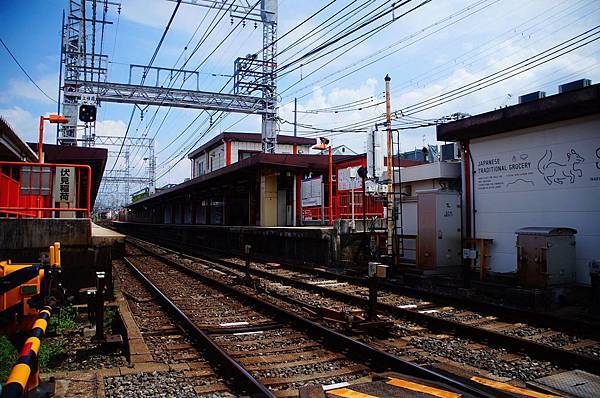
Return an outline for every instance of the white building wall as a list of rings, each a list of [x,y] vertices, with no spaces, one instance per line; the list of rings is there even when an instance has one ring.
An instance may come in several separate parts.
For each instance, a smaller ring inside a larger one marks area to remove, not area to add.
[[[207,160],[207,155],[206,153],[202,153],[202,154],[192,160],[192,178],[194,178],[204,174],[207,172],[208,163]]]
[[[207,167],[207,172],[214,171],[225,166],[226,165],[225,160],[226,162],[225,153],[225,143],[221,143],[221,144],[212,149],[208,151],[207,156],[209,165]]]
[[[476,238],[492,238],[489,266],[493,272],[516,272],[516,229],[533,226],[570,227],[577,230],[576,241],[576,281],[580,284],[589,284],[588,262],[593,259],[600,259],[600,117],[594,116],[471,140],[470,146],[475,170],[473,181],[476,212],[475,216]]]
[[[231,141],[231,148],[232,152],[231,157],[231,162],[234,163],[239,161],[239,151],[262,151],[261,143],[253,142],[249,142]]]

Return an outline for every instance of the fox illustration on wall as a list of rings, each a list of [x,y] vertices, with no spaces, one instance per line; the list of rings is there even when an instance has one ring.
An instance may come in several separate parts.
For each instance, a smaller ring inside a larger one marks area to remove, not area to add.
[[[566,163],[560,163],[552,160],[553,154],[551,150],[547,150],[538,163],[538,171],[543,175],[544,179],[548,185],[557,184],[563,184],[564,180],[568,179],[570,183],[574,183],[576,178],[577,177],[583,177],[583,171],[577,166],[586,160],[581,156],[572,148],[566,155],[567,160]]]

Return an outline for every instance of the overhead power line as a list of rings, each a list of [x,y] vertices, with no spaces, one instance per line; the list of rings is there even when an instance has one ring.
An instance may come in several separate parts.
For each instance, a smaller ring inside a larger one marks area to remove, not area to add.
[[[171,161],[175,157],[178,152],[180,153],[185,150],[184,148],[193,138],[193,134],[195,134],[201,126],[198,126],[194,132],[190,134],[189,138],[182,143],[179,148],[174,151],[163,164]],[[332,4],[328,4],[323,7],[304,20],[294,27],[284,35],[280,37],[280,39],[288,35],[292,31],[296,29],[301,25],[305,23],[312,18],[317,15]],[[215,112],[201,124],[205,124],[210,117],[211,121],[211,124],[208,129],[214,128],[219,122],[223,120],[222,113],[218,116],[217,120],[213,125],[212,120],[217,112]],[[170,142],[167,147],[163,148],[163,151],[173,144],[178,138],[180,138],[185,131],[182,131],[175,140]],[[301,42],[303,38],[296,40],[292,45],[285,48],[277,54],[279,54],[297,43]],[[220,92],[227,86],[232,79],[231,78],[223,87]],[[191,144],[192,146],[196,144],[200,140],[196,140],[196,142]],[[204,132],[200,138],[204,137],[207,132]],[[189,125],[183,130],[188,130],[190,126]],[[351,4],[356,2],[358,0],[354,0]]]
[[[277,71],[282,71],[299,62],[307,58],[317,54],[335,44],[339,42],[345,38],[375,22],[387,15],[392,13],[399,8],[411,2],[413,0],[406,0],[398,4],[394,4],[389,9],[385,10],[363,22],[352,28],[347,30],[337,37],[331,39],[320,45],[316,48],[308,52],[294,60],[280,67]],[[432,1],[433,0],[426,0],[415,7],[399,16],[394,16],[392,20],[385,22],[374,29],[379,29],[388,26],[402,17]],[[343,45],[337,47],[336,50],[352,42],[352,41],[344,43]]]
[[[572,52],[582,47],[590,44],[600,39],[600,25],[597,26],[534,55],[503,69],[499,70],[484,77],[464,85],[392,112],[397,117],[403,117],[410,116],[431,109],[494,85],[547,63]],[[335,130],[355,129],[366,128],[384,120],[384,116],[380,115],[375,117],[352,123],[347,125],[334,127]]]
[[[48,95],[35,81],[29,74],[13,54],[9,48],[1,38],[0,39],[0,43],[2,44],[13,60],[27,77],[34,86],[46,97],[50,100],[56,103],[58,101]]]
[[[411,45],[455,24],[484,9],[496,3],[501,0],[496,0],[487,4],[491,0],[481,0],[468,6],[425,27],[414,33],[412,33],[389,45],[375,52],[329,74],[284,96],[287,97],[292,97],[317,83],[321,82],[340,73],[344,73],[344,75],[322,86],[326,87],[346,77],[382,60],[387,57]],[[416,39],[400,48],[381,56],[366,64],[357,67],[349,71],[349,69],[354,67],[389,50],[418,36],[433,28],[446,22],[449,21],[449,23],[431,32]],[[337,59],[333,58],[324,64],[319,66],[299,80],[289,86],[279,94],[283,94],[309,77],[320,71],[325,66]],[[358,46],[371,37],[370,35],[345,50],[348,51]],[[477,9],[466,15],[461,15],[475,8]],[[311,91],[298,97],[302,98],[310,94]]]
[[[166,26],[148,65],[144,70],[140,85],[143,85],[147,76],[149,70],[153,64],[159,51],[166,36],[170,28],[176,14],[181,4],[181,0],[178,1]],[[115,168],[122,152],[123,147],[129,131],[134,112],[135,112],[135,106],[133,107],[130,119],[115,161],[110,171],[111,173]]]

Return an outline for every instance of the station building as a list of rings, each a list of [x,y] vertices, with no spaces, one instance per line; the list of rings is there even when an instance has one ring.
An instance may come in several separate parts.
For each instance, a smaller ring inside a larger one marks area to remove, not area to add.
[[[516,284],[537,288],[567,286],[575,283],[582,286],[590,284],[590,265],[600,258],[600,85],[587,85],[584,80],[559,87],[559,94],[546,97],[539,94],[525,97],[519,104],[437,126],[437,140],[460,143],[462,158],[463,209],[465,240],[474,244],[471,248],[477,252],[470,260],[475,268],[480,268],[483,260],[486,265],[485,273],[517,277]],[[570,239],[564,249],[557,250],[563,239]],[[482,255],[482,245],[487,246]]]
[[[188,157],[192,163],[191,172],[191,179],[230,165],[240,160],[243,160],[262,152],[261,135],[253,133],[225,132],[215,137],[189,154]],[[278,135],[274,153],[286,154],[308,154],[311,147],[316,144],[316,139],[283,135]]]

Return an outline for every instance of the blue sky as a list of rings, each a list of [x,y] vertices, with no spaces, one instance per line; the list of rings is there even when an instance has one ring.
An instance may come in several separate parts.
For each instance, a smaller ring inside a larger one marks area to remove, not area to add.
[[[375,103],[381,101],[386,73],[392,77],[392,109],[399,109],[476,80],[522,60],[600,24],[600,3],[595,0],[473,0],[469,1],[433,0],[354,48],[338,52],[282,77],[278,83],[281,102],[279,114],[283,120],[293,121],[293,97],[299,97],[298,110],[321,109],[373,96]],[[1,21],[0,36],[39,85],[53,98],[57,97],[62,12],[68,2],[55,0],[31,0],[27,2],[5,2],[0,10]],[[600,40],[539,67],[472,94],[415,115],[421,118],[436,118],[457,112],[479,113],[516,103],[518,95],[537,90],[555,93],[559,84],[585,77],[600,82]],[[202,143],[221,131],[260,131],[260,119],[256,116],[230,115],[199,140],[209,122],[204,116],[178,139],[174,139],[201,111],[173,109],[158,130],[167,109],[160,109],[154,122],[149,124],[156,108],[149,108],[141,121],[139,110],[135,114],[129,134],[133,136],[156,136],[160,180],[159,184],[178,182],[189,175],[189,162],[185,159],[177,164],[194,142]],[[114,23],[106,28],[103,47],[110,60],[109,81],[126,82],[129,63],[144,64],[149,61],[175,4],[165,0],[123,0],[121,13],[111,6],[107,18]],[[27,79],[10,58],[4,48],[0,49],[0,115],[6,118],[25,140],[34,140],[39,115],[56,111],[56,104],[44,97]],[[248,22],[245,27],[239,26],[219,49],[199,70],[201,89],[218,91],[228,78],[211,74],[231,75],[235,58],[261,49],[261,27]],[[182,5],[154,64],[171,68],[208,10],[199,7]],[[376,116],[385,111],[384,105],[341,113],[299,113],[299,123],[322,128],[334,128]],[[103,103],[98,114],[97,134],[123,136],[132,107],[127,105]],[[279,31],[280,36],[328,2],[309,0],[304,1],[280,0]],[[280,50],[319,24],[332,18],[335,13],[362,3],[349,0],[338,0],[315,18],[278,42]],[[234,27],[226,16],[189,62],[187,69],[194,69]],[[402,131],[401,145],[405,151],[427,143],[435,143],[435,129],[431,128]],[[364,150],[364,134],[331,135],[334,145],[345,144],[360,152]],[[132,160],[139,173],[143,172],[143,153],[136,153]],[[294,48],[279,57],[280,66],[290,56],[293,60]],[[280,127],[285,134],[291,131],[291,124],[283,123]],[[373,6],[392,3],[381,0],[369,0]],[[371,61],[392,51],[396,52],[369,65]],[[47,142],[54,142],[54,131],[49,130]],[[339,80],[334,80],[355,69],[354,73]],[[191,42],[194,47],[200,34]],[[198,31],[205,31],[206,22]],[[190,48],[183,55],[189,57]]]

